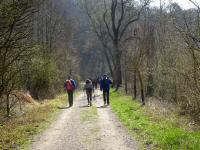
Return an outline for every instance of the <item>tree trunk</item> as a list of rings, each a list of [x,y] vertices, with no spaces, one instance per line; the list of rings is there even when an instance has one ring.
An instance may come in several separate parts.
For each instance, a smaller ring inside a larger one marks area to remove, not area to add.
[[[138,76],[140,83],[140,87],[141,95],[142,105],[145,105],[145,100],[144,87],[143,80],[139,69],[136,71],[138,72]]]
[[[148,97],[152,97],[154,94],[154,85],[152,84],[154,84],[153,80],[153,76],[151,72],[148,78],[147,91],[146,96]]]
[[[155,33],[154,28],[154,26],[147,25],[149,26],[148,29],[148,33],[149,31],[147,38],[148,42],[147,59],[147,63],[148,73],[149,71],[148,76],[147,91],[146,96],[152,97],[154,94],[154,85],[153,70],[155,62],[155,57],[156,53],[155,42],[154,31]]]
[[[116,85],[116,89],[117,91],[122,84],[122,78],[121,63],[121,58],[119,53],[117,53],[116,57],[116,61],[115,76]]]
[[[138,98],[137,97],[137,73],[135,69],[134,74],[134,99]]]
[[[127,95],[128,91],[128,84],[127,79],[126,66],[125,67],[125,76],[124,80],[125,88],[125,92]]]
[[[128,91],[128,87],[127,76],[127,59],[126,58],[127,58],[125,54],[125,63],[124,69],[125,67],[124,72],[124,82],[125,86],[124,84],[125,88],[125,92],[127,95]]]
[[[7,95],[6,98],[6,107],[7,113],[7,117],[10,117],[10,104],[9,95]]]
[[[105,52],[106,59],[110,73],[111,73],[111,77],[114,78],[114,73],[113,72],[112,65],[107,52],[105,48],[104,50],[104,54]]]

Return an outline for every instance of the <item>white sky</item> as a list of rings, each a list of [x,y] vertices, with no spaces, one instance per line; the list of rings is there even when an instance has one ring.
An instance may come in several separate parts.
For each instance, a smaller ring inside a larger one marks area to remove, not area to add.
[[[165,1],[165,3],[166,5],[172,2],[175,2],[179,4],[183,9],[194,8],[194,5],[188,0],[163,0],[161,1]],[[160,4],[160,0],[152,0],[152,1],[151,5],[154,6],[159,6]],[[200,5],[200,0],[192,0],[195,2],[199,5]]]

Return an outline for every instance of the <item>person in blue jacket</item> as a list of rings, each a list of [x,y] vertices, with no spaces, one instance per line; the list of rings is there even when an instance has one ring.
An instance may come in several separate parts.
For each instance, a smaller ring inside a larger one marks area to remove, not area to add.
[[[100,90],[103,91],[104,106],[105,105],[107,104],[108,106],[110,104],[109,99],[110,86],[112,83],[112,82],[107,75],[103,75],[103,78],[100,82]]]

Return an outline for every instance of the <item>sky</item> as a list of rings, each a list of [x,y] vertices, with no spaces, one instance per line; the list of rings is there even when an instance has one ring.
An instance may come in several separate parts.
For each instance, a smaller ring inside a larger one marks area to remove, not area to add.
[[[168,4],[172,2],[176,2],[177,3],[184,9],[194,8],[194,5],[188,0],[165,0],[165,1],[166,4]],[[160,4],[160,0],[152,0],[152,1],[151,5],[154,6],[159,6]],[[200,0],[192,0],[194,1],[198,4],[200,5]],[[163,1],[164,1],[164,0],[161,0]]]

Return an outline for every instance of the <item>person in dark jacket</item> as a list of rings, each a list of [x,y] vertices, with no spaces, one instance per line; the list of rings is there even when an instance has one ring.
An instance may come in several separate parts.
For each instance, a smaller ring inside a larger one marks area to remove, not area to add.
[[[112,82],[107,75],[103,75],[103,78],[100,82],[100,90],[103,91],[104,106],[105,105],[107,104],[108,106],[110,103],[109,102],[109,98],[110,86],[112,83]]]
[[[89,79],[87,79],[85,83],[84,90],[86,90],[87,99],[88,101],[88,106],[92,106],[92,93],[94,90],[94,88],[91,80]]]
[[[72,107],[73,105],[73,94],[76,87],[75,82],[73,79],[71,79],[70,75],[66,81],[64,86],[66,91],[67,91],[68,95],[69,107]]]

